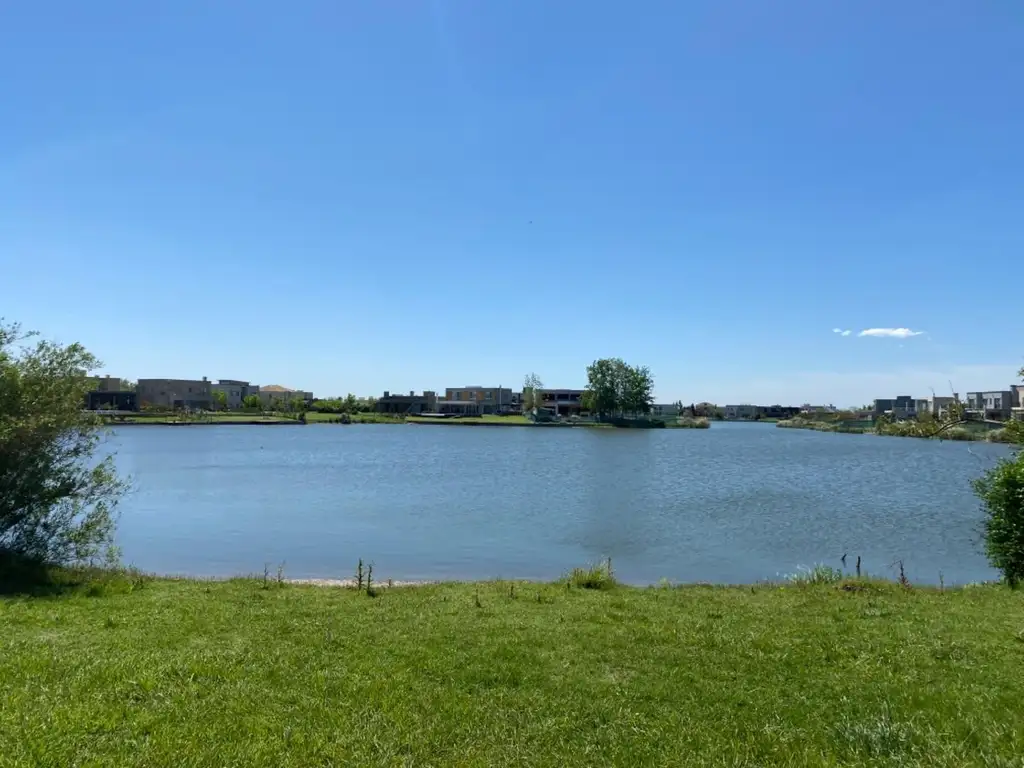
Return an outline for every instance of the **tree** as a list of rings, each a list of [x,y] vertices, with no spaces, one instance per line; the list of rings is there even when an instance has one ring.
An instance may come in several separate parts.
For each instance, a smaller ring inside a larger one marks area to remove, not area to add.
[[[522,409],[524,413],[530,412],[543,407],[543,383],[539,377],[534,373],[530,373],[524,379],[522,399]]]
[[[1012,588],[1024,581],[1024,451],[1019,448],[1013,456],[1002,460],[980,478],[973,482],[973,488],[985,507],[986,515],[983,525],[985,550],[990,563],[1003,574],[1004,579]],[[1006,436],[1019,446],[1024,444],[1024,422],[1009,422],[1005,429]],[[962,418],[962,408],[959,414],[954,413],[953,418]],[[1024,368],[1017,374],[1024,379]]]
[[[119,387],[120,391],[135,391],[136,387],[135,383],[132,382],[126,379],[120,379],[119,383]]]
[[[648,367],[644,366],[631,367],[627,366],[624,372],[624,386],[623,409],[635,415],[649,415],[653,401],[653,380]]]
[[[78,344],[64,346],[46,341],[28,342],[37,335],[22,332],[19,325],[0,324],[0,552],[47,563],[68,563],[89,560],[113,550],[116,504],[126,487],[117,476],[111,456],[97,463],[94,453],[103,429],[98,419],[83,412],[81,404],[90,386],[85,372],[101,367],[99,361]]]
[[[214,410],[227,410],[227,394],[222,390],[213,390],[211,393],[211,399]]]
[[[653,379],[647,366],[630,366],[617,357],[595,360],[587,369],[587,386],[584,396],[585,405],[600,418],[611,416],[621,416],[627,413],[633,416],[649,414],[653,400]]]
[[[245,397],[242,401],[243,408],[248,409],[261,409],[261,401],[258,395],[252,394]]]
[[[600,418],[616,414],[619,410],[620,403],[619,382],[623,365],[622,360],[612,359],[599,359],[587,367],[587,385],[586,390],[589,409]]]

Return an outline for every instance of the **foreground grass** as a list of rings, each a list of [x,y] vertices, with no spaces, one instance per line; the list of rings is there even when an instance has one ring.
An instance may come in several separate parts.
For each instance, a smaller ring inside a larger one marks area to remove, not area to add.
[[[271,579],[222,582],[118,580],[55,597],[0,597],[0,765],[234,766],[387,765],[826,765],[1017,766],[1024,752],[1021,695],[1024,690],[1024,593],[991,586],[944,592],[857,583],[853,592],[836,585],[739,588],[704,587],[588,590],[556,585],[493,583],[395,588],[372,598],[353,589],[278,585]]]

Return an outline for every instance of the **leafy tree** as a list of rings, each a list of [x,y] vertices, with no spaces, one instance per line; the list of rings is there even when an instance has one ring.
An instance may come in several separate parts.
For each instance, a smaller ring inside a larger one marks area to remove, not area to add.
[[[0,551],[46,563],[65,563],[89,560],[113,549],[116,504],[125,487],[118,479],[111,456],[97,463],[94,452],[103,430],[98,420],[82,411],[81,404],[91,385],[84,372],[101,367],[98,360],[77,343],[66,346],[40,340],[30,342],[37,335],[22,332],[20,326],[0,324]]]
[[[261,409],[261,401],[258,395],[252,394],[245,397],[242,401],[243,408],[248,409]]]
[[[350,415],[358,413],[360,410],[360,403],[354,394],[349,393],[346,397],[342,405],[342,412],[350,414]]]
[[[227,406],[227,394],[222,390],[213,390],[211,393],[211,399],[214,410],[226,410]]]
[[[648,368],[644,366],[632,367],[619,358],[598,359],[587,368],[587,387],[585,393],[586,406],[600,418],[628,414],[633,416],[650,413],[653,396],[653,379]]]
[[[534,373],[530,373],[524,379],[522,399],[522,409],[524,413],[530,412],[543,407],[543,396],[541,391],[544,385],[540,378]]]
[[[998,569],[1011,587],[1015,587],[1024,581],[1024,450],[1019,449],[1012,457],[1004,459],[973,483],[974,490],[985,506],[986,514],[983,526],[986,555],[993,566]],[[1024,422],[1010,422],[1005,429],[1007,436],[1019,446],[1024,444]],[[1024,368],[1017,374],[1024,379]],[[946,418],[959,418],[955,411],[953,416]]]
[[[623,409],[634,415],[646,415],[650,413],[653,400],[653,379],[647,366],[632,367],[627,365],[624,371],[624,386]]]
[[[586,390],[589,409],[600,418],[616,414],[620,409],[620,384],[621,374],[624,364],[620,359],[599,359],[587,367],[587,385]]]
[[[119,384],[120,391],[135,391],[136,387],[135,383],[130,381],[126,379],[120,379]]]

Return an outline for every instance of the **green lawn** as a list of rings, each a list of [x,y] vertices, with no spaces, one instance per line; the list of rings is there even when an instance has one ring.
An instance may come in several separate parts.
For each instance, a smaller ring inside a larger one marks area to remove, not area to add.
[[[351,589],[279,585],[271,580],[114,582],[55,597],[0,597],[0,766],[340,766],[809,765],[1020,766],[1024,748],[1024,593],[990,586],[943,592],[856,583],[847,591],[837,586],[633,588],[593,591],[554,585],[494,583],[393,588],[373,598]]]

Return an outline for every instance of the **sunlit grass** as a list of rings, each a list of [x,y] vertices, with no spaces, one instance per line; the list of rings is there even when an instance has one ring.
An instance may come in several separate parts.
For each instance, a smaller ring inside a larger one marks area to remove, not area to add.
[[[512,581],[391,588],[375,574],[376,597],[351,589],[291,585],[269,576],[221,582],[150,580],[131,574],[84,584],[56,597],[0,597],[0,765],[11,766],[613,765],[819,765],[1014,766],[1024,752],[1020,715],[1024,648],[1024,592],[989,586],[943,591],[856,580],[748,587],[574,588],[572,579],[548,585]]]

